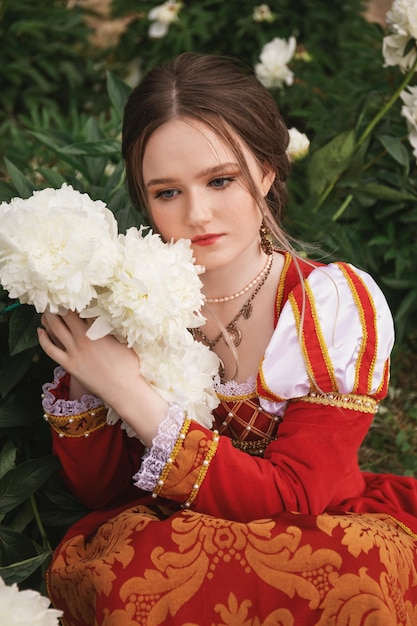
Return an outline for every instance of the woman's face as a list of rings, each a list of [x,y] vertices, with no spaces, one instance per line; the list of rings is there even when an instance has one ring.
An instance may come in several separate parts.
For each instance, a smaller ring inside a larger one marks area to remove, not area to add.
[[[159,127],[149,139],[143,158],[143,176],[149,212],[156,229],[166,241],[190,238],[196,262],[209,270],[219,268],[236,259],[251,247],[259,246],[259,232],[262,216],[245,183],[242,171],[233,152],[210,128],[197,121],[172,120]],[[254,181],[263,196],[267,193],[274,179],[272,171],[264,174],[247,147],[240,145]]]

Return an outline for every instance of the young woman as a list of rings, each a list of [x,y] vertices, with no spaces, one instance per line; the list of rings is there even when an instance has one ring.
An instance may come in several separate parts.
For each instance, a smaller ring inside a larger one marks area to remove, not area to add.
[[[54,605],[63,610],[65,626],[200,625],[406,625],[417,624],[417,481],[411,478],[360,472],[356,455],[387,388],[394,326],[383,294],[369,275],[345,263],[320,264],[297,258],[279,225],[286,198],[288,132],[272,98],[258,81],[232,61],[214,56],[184,53],[168,65],[153,70],[132,93],[124,112],[123,147],[129,190],[137,207],[146,207],[154,229],[166,240],[190,239],[196,262],[206,269],[202,275],[206,324],[193,334],[218,354],[222,363],[216,388],[221,403],[214,412],[212,431],[190,420],[177,405],[169,405],[142,379],[136,354],[110,336],[91,342],[85,334],[89,322],[69,312],[64,318],[45,313],[39,343],[58,364],[54,382],[45,385],[43,402],[67,485],[92,511],[69,531],[55,552],[46,580]],[[107,426],[105,404],[112,406],[139,436],[130,439],[118,425]]]

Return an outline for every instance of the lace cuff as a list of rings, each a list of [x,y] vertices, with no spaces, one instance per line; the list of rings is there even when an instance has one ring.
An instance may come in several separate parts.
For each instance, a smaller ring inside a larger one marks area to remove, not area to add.
[[[53,416],[68,416],[77,415],[102,407],[103,401],[95,396],[87,394],[83,395],[81,399],[73,400],[69,400],[57,397],[55,393],[63,383],[63,379],[68,373],[60,366],[54,369],[54,378],[53,382],[44,384],[42,388],[43,393],[42,400],[43,411]]]
[[[185,414],[182,408],[175,404],[170,404],[165,419],[158,425],[158,431],[152,442],[152,447],[147,451],[143,457],[140,469],[133,477],[135,486],[143,490],[153,492],[158,482],[158,480],[164,468],[168,463],[182,430],[185,418]]]

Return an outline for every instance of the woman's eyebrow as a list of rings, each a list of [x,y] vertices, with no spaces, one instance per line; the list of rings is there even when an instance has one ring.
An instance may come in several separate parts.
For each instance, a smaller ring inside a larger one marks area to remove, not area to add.
[[[208,175],[215,175],[223,172],[231,167],[235,168],[239,167],[237,163],[231,162],[225,162],[217,165],[213,167],[207,168],[201,171],[197,176],[197,178],[202,178]],[[156,178],[149,180],[146,184],[146,188],[150,187],[154,185],[169,184],[174,184],[178,179],[165,177],[166,178]]]

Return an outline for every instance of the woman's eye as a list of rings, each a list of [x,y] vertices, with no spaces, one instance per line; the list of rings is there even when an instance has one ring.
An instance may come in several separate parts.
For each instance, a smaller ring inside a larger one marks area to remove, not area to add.
[[[160,191],[155,194],[155,198],[160,198],[164,200],[170,200],[175,197],[178,193],[178,191],[174,189],[170,189],[166,190]]]
[[[222,188],[227,186],[236,178],[232,177],[221,177],[219,178],[214,179],[210,182],[210,186],[217,188]]]

